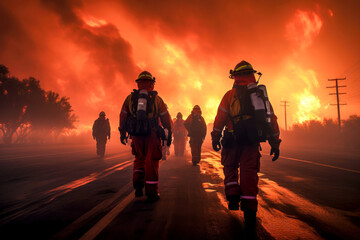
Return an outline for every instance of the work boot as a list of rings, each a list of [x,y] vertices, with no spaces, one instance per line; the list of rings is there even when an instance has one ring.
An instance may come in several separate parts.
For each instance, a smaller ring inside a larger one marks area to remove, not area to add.
[[[143,192],[143,188],[139,187],[140,188],[136,188],[135,191],[135,197],[142,197],[144,195]]]
[[[231,210],[239,210],[239,202],[235,201],[229,201],[228,205],[228,209]]]
[[[148,194],[147,197],[147,202],[151,203],[154,202],[158,201],[160,198],[160,194],[158,193],[156,194]]]
[[[239,207],[240,197],[236,195],[232,196],[233,195],[227,197],[227,198],[229,202],[228,203],[228,209],[231,210],[239,210]]]
[[[245,229],[245,233],[248,239],[256,239],[257,236],[256,229],[257,222],[256,217],[256,213],[255,211],[247,210],[245,211],[244,211]]]

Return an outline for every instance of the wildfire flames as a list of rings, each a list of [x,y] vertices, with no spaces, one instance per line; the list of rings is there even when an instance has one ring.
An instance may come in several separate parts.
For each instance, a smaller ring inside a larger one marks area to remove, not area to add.
[[[299,123],[303,123],[303,122],[315,119],[316,120],[320,120],[320,118],[318,114],[318,111],[321,107],[320,101],[318,97],[312,94],[306,89],[301,94],[297,95],[296,94],[298,112],[297,110],[296,114],[296,118]]]
[[[109,3],[93,1],[40,1],[36,4],[24,3],[20,10],[15,3],[8,2],[0,13],[0,25],[5,27],[4,34],[0,38],[0,63],[8,66],[12,74],[20,78],[33,76],[39,79],[43,89],[58,91],[61,95],[69,97],[75,113],[79,118],[77,131],[89,130],[100,111],[105,111],[111,122],[112,130],[117,128],[120,109],[125,98],[136,86],[135,79],[142,70],[149,70],[156,78],[155,89],[168,105],[172,117],[176,116],[177,112],[182,112],[185,118],[189,115],[194,105],[200,105],[207,124],[213,122],[220,102],[224,94],[232,88],[233,81],[228,78],[229,70],[242,60],[246,60],[252,64],[255,69],[263,73],[260,83],[267,86],[271,102],[282,126],[284,117],[280,103],[281,99],[290,101],[288,112],[288,124],[323,118],[323,111],[329,103],[323,96],[326,88],[318,82],[335,73],[325,73],[333,61],[331,56],[345,52],[337,46],[348,47],[341,43],[342,38],[336,39],[326,45],[318,42],[330,37],[326,35],[325,26],[330,27],[329,22],[340,21],[341,9],[346,7],[341,3],[330,6],[324,3],[320,6],[315,4],[301,5],[292,3],[269,11],[273,3],[265,1],[261,3],[246,3],[240,11],[232,4],[215,1],[210,3],[203,1],[188,3],[181,7],[171,1],[147,4],[130,1],[113,2]],[[315,54],[328,54],[326,61],[319,63],[319,58],[312,57]],[[347,24],[338,24],[343,32]],[[353,54],[357,51],[346,51]]]
[[[300,49],[304,49],[308,47],[312,44],[314,37],[318,35],[323,25],[323,22],[319,16],[315,12],[309,11],[305,11],[297,10],[294,15],[294,19],[286,25],[286,36],[289,40],[293,41],[300,46]]]

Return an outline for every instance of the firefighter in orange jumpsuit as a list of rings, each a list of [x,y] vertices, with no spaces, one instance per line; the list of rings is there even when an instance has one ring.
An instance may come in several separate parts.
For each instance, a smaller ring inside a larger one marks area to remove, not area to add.
[[[177,156],[183,156],[184,154],[187,138],[187,131],[184,125],[183,115],[179,112],[177,115],[173,125],[174,125],[173,133],[174,137],[174,142],[173,140],[175,152],[176,157]]]
[[[230,71],[230,78],[234,79],[233,88],[226,93],[222,99],[215,118],[213,130],[211,134],[213,147],[215,151],[219,151],[222,145],[221,160],[225,177],[224,181],[226,198],[229,202],[228,206],[230,210],[238,210],[241,199],[241,209],[244,213],[245,223],[245,227],[252,227],[256,226],[256,221],[258,185],[258,173],[260,165],[260,154],[259,150],[260,146],[259,137],[259,132],[253,131],[256,121],[255,114],[256,112],[252,102],[251,95],[247,94],[249,86],[253,86],[257,87],[254,73],[256,73],[250,64],[245,61],[241,61],[234,69]],[[267,139],[271,147],[270,155],[274,154],[273,162],[279,157],[279,146],[281,141],[279,138],[279,128],[277,122],[277,118],[274,114],[271,106],[269,102],[269,112],[267,128],[268,133]],[[238,169],[240,165],[240,185],[239,182]],[[224,136],[221,135],[225,126]],[[221,136],[222,140],[220,145]]]
[[[189,141],[191,149],[192,158],[193,166],[197,165],[200,161],[201,157],[201,147],[206,135],[207,127],[204,119],[201,115],[202,113],[200,107],[197,105],[195,105],[191,113],[186,120],[184,124],[188,132],[188,136],[190,137],[190,141]]]
[[[133,172],[133,185],[135,189],[135,196],[139,197],[143,195],[143,189],[145,185],[145,193],[149,202],[155,201],[159,199],[158,186],[159,176],[158,171],[159,165],[159,161],[162,157],[162,152],[161,139],[166,141],[164,130],[160,125],[160,120],[162,126],[168,129],[168,134],[167,145],[170,146],[172,138],[171,119],[170,115],[164,102],[154,89],[155,79],[148,71],[141,72],[136,80],[138,86],[138,90],[134,90],[125,100],[120,115],[119,127],[121,143],[125,145],[128,137],[127,134],[132,138],[131,148],[132,146],[132,152],[135,156]]]
[[[103,157],[105,153],[105,146],[107,141],[107,137],[110,141],[110,126],[109,119],[105,119],[105,112],[101,111],[99,115],[99,118],[95,120],[95,121],[92,128],[92,135],[95,140],[96,140],[97,154],[98,156]]]

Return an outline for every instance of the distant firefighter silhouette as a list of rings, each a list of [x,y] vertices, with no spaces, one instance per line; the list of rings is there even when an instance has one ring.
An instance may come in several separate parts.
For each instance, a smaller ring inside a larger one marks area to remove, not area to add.
[[[187,138],[187,131],[184,125],[183,115],[179,112],[177,115],[173,125],[174,126],[173,133],[174,139],[173,143],[174,143],[175,156],[183,156],[184,154]]]
[[[96,139],[97,145],[96,143],[97,151],[97,155],[101,157],[103,157],[105,153],[105,146],[107,141],[107,137],[110,141],[110,126],[109,119],[105,118],[105,112],[101,111],[99,115],[99,118],[95,120],[94,125],[93,123],[92,134],[94,139]]]
[[[135,155],[133,174],[133,185],[135,189],[135,196],[139,197],[143,195],[143,191],[144,185],[148,203],[159,200],[158,186],[159,176],[158,170],[159,166],[159,161],[162,157],[162,151],[161,140],[166,140],[167,147],[171,145],[172,135],[171,122],[171,118],[166,105],[160,96],[154,90],[155,78],[147,71],[141,72],[136,80],[138,86],[138,90],[135,89],[125,100],[120,115],[120,120],[119,127],[121,143],[125,145],[129,134],[132,141],[131,145],[133,155]],[[168,129],[168,138],[166,138],[164,128]]]
[[[195,105],[191,113],[185,121],[184,124],[188,132],[188,136],[190,137],[190,142],[189,140],[191,151],[192,157],[192,161],[193,165],[197,165],[200,161],[201,157],[201,148],[206,135],[207,128],[206,125],[204,118],[201,116],[202,114],[200,107],[197,105]]]
[[[260,142],[268,141],[271,147],[271,151],[270,155],[274,154],[273,162],[279,157],[279,146],[281,141],[279,138],[279,129],[276,116],[274,114],[273,109],[269,101],[266,89],[264,85],[258,85],[254,75],[257,71],[246,61],[242,61],[235,66],[234,70],[230,70],[230,78],[234,80],[233,87],[224,95],[218,108],[217,114],[215,119],[212,134],[212,144],[215,151],[219,151],[222,147],[221,160],[225,177],[224,181],[226,198],[229,201],[228,206],[229,210],[238,210],[241,199],[241,209],[244,213],[245,223],[245,229],[255,233],[256,221],[258,185],[258,175],[260,164]],[[240,167],[240,185],[239,182],[239,165]]]

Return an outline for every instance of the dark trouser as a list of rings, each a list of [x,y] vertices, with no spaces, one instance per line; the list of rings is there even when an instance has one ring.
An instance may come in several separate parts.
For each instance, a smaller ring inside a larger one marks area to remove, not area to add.
[[[201,148],[203,141],[201,137],[190,137],[190,145],[191,149],[192,159],[193,164],[196,164],[200,162],[201,156]]]
[[[162,157],[162,149],[160,139],[154,131],[148,136],[132,136],[132,152],[135,156],[133,172],[133,182],[134,188],[142,188],[145,184],[145,191],[146,195],[158,193],[158,175],[159,161]]]
[[[96,139],[97,155],[102,156],[104,156],[105,152],[105,147],[107,140],[106,136],[105,138],[96,138]]]
[[[181,136],[177,137],[174,136],[174,145],[175,155],[178,156],[183,156],[184,154],[186,143],[186,138],[185,136]]]
[[[229,148],[223,148],[221,155],[221,162],[224,167],[223,169],[225,177],[224,181],[225,187],[225,191],[227,199],[241,199],[241,210],[244,211],[250,210],[251,211],[257,211],[258,178],[258,174],[260,167],[260,157],[261,157],[258,144],[251,145],[237,145],[233,147]],[[240,166],[240,184],[238,183],[239,179],[239,164]]]

